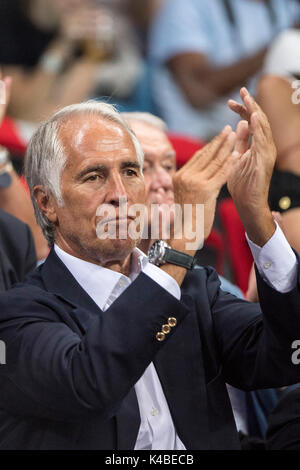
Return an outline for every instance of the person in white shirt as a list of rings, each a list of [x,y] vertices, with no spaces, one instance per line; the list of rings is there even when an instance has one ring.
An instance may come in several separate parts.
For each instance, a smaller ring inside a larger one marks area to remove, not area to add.
[[[297,0],[200,0],[166,0],[155,16],[149,33],[149,56],[153,69],[153,97],[159,113],[164,119],[172,131],[186,134],[207,140],[218,133],[225,124],[237,125],[237,117],[230,113],[226,105],[228,98],[233,97],[237,99],[240,87],[244,85],[254,94],[256,80],[261,72],[268,49],[279,33],[299,22],[300,8]]]

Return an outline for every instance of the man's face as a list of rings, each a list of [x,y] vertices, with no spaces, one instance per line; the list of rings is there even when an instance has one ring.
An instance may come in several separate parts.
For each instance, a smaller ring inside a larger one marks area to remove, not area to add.
[[[159,238],[168,238],[168,234],[174,222],[174,214],[173,209],[167,214],[166,206],[171,206],[174,202],[173,182],[172,178],[176,171],[176,154],[169,140],[164,132],[148,124],[135,119],[130,119],[129,124],[135,133],[141,145],[144,152],[144,165],[143,169],[146,192],[146,203],[148,211],[148,234],[150,229],[158,230],[156,233]],[[158,205],[158,213],[155,209],[151,211],[151,205]]]
[[[152,204],[166,204],[171,205],[174,201],[173,183],[172,178],[176,171],[176,156],[173,148],[165,133],[146,123],[133,119],[129,121],[131,127],[135,133],[143,149],[145,157],[143,170],[146,192],[146,200],[148,207]]]
[[[61,175],[61,189],[64,206],[60,208],[54,200],[55,211],[56,241],[59,246],[75,256],[91,262],[108,265],[117,260],[124,260],[132,251],[136,243],[131,237],[100,240],[96,233],[99,222],[103,221],[107,216],[99,216],[99,207],[106,207],[115,210],[117,233],[125,224],[129,225],[132,219],[118,220],[120,213],[120,199],[127,199],[128,207],[138,203],[142,205],[145,201],[145,187],[134,145],[127,132],[118,125],[97,116],[80,115],[74,117],[60,126],[59,135],[67,157],[67,163]]]

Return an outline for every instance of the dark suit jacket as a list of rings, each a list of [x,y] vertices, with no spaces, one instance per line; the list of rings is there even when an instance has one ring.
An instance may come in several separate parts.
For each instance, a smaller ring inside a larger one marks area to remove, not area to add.
[[[36,267],[36,255],[32,236],[29,227],[17,219],[2,211],[0,211],[0,292],[9,288],[15,283],[23,281],[26,275]]]
[[[24,283],[0,296],[0,338],[7,344],[7,365],[0,365],[0,449],[134,449],[140,422],[139,411],[134,385],[152,360],[155,364],[177,432],[187,449],[235,449],[239,446],[225,381],[239,388],[249,389],[279,386],[299,380],[298,368],[291,363],[291,343],[300,333],[300,305],[299,284],[292,292],[283,295],[270,288],[258,277],[264,320],[256,304],[251,304],[220,291],[217,273],[209,267],[188,273],[182,286],[182,299],[178,301],[155,282],[142,273],[110,307],[103,313],[77,282],[52,250],[44,265]],[[177,324],[161,343],[156,340],[156,334],[171,316],[177,318]]]
[[[266,448],[269,450],[300,450],[300,384],[297,384],[297,386],[288,388],[269,417],[266,441]]]

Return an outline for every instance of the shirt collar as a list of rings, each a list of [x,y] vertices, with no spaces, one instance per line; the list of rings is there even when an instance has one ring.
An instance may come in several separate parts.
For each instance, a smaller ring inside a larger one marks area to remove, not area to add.
[[[137,248],[133,250],[131,261],[131,271],[129,277],[125,276],[122,274],[92,263],[82,260],[67,253],[55,244],[54,249],[57,255],[80,285],[90,296],[101,309],[103,310],[108,300],[118,283],[123,279],[127,286],[133,281],[134,281],[140,272],[143,271],[149,262],[147,257],[142,251]]]

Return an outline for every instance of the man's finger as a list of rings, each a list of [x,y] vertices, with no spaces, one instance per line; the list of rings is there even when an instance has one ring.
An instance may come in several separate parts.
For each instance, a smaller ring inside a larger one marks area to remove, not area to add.
[[[241,96],[250,115],[252,115],[255,111],[258,115],[259,120],[262,124],[264,133],[268,138],[272,138],[272,134],[269,122],[267,117],[261,108],[258,104],[245,87],[243,88],[242,88],[240,92]]]
[[[237,137],[235,132],[231,132],[224,143],[219,149],[215,156],[207,166],[203,172],[203,175],[208,179],[209,179],[217,175],[221,170],[226,161],[231,158],[234,147],[236,143],[236,139]]]
[[[239,103],[234,100],[230,99],[229,101],[228,99],[228,105],[231,110],[237,114],[239,114],[242,119],[249,121],[249,114],[245,106]]]
[[[265,148],[266,144],[266,136],[264,132],[263,125],[257,112],[254,112],[251,117],[251,126],[253,130],[253,137],[255,145],[260,151],[261,152],[263,152]]]
[[[232,128],[230,126],[226,126],[213,140],[204,146],[201,150],[197,151],[193,157],[178,171],[192,170],[199,171],[205,167],[213,157],[216,152],[223,143],[228,136],[232,132]]]
[[[250,134],[249,125],[247,121],[243,120],[238,123],[236,131],[237,137],[235,148],[235,149],[239,154],[243,154],[248,150],[249,146],[249,142]]]

